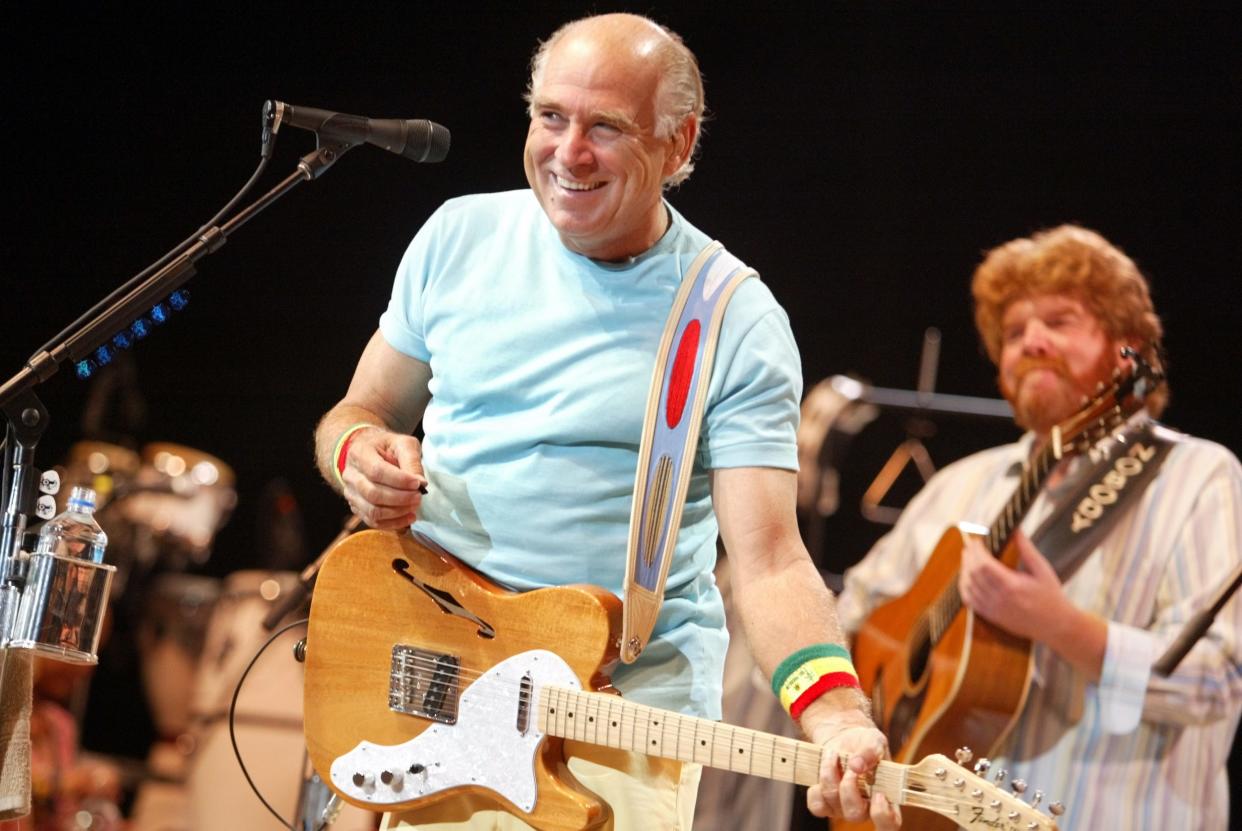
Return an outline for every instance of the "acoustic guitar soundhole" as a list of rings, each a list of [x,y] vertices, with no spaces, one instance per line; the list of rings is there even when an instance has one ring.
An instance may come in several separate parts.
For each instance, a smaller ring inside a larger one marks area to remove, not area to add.
[[[908,677],[912,686],[919,686],[927,669],[932,647],[930,639],[925,632],[920,632],[915,642],[911,644],[909,652]]]
[[[903,695],[895,704],[890,722],[886,731],[891,748],[904,748],[908,742],[923,706],[925,696],[921,691],[917,696]]]

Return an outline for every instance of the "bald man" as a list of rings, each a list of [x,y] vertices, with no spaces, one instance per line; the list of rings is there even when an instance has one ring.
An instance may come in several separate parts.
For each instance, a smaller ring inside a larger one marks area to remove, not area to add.
[[[453,199],[440,208],[414,238],[399,268],[390,303],[361,358],[345,398],[324,417],[316,432],[318,466],[371,528],[415,528],[503,586],[519,590],[586,582],[622,593],[632,493],[652,365],[672,301],[686,267],[710,241],[665,200],[665,190],[690,176],[705,104],[697,61],[678,36],[643,17],[617,14],[586,18],[563,26],[535,52],[527,97],[531,116],[523,160],[530,189]],[[796,427],[801,388],[799,359],[786,316],[762,282],[747,279],[735,293],[723,320],[695,462],[664,601],[651,641],[635,663],[616,666],[611,680],[630,701],[719,720],[723,658],[728,638],[721,599],[712,577],[718,533],[731,555],[738,609],[757,661],[770,676],[796,655],[841,646],[833,602],[799,538],[795,518]],[[808,800],[813,813],[861,819],[870,814],[882,831],[897,827],[900,817],[881,795],[865,800],[858,784],[888,751],[856,687],[826,683],[796,709],[805,735],[829,749]],[[690,829],[700,768],[567,742],[570,770],[613,809],[606,824],[619,829]],[[461,828],[527,828],[504,812],[462,808]],[[425,438],[421,443],[410,434],[422,420]],[[432,828],[417,811],[407,821]]]

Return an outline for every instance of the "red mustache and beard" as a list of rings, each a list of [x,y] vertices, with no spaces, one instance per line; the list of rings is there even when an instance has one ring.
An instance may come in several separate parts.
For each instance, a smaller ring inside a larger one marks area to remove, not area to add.
[[[1013,407],[1016,423],[1023,428],[1045,433],[1078,411],[1101,386],[1110,380],[1117,366],[1116,358],[1108,350],[1104,350],[1093,368],[1084,376],[1076,377],[1061,356],[1027,357],[1020,358],[1012,372],[1012,384],[1008,383],[1005,374],[997,377],[1001,392]],[[1031,373],[1052,373],[1056,380],[1050,381],[1045,377],[1029,378]]]

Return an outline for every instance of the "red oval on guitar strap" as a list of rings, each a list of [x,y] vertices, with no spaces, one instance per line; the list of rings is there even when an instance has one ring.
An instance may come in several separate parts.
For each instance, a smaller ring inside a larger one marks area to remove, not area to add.
[[[698,319],[692,319],[683,332],[679,343],[671,372],[666,407],[666,422],[670,428],[676,428],[682,417],[694,371],[698,350],[698,340],[701,327]]]

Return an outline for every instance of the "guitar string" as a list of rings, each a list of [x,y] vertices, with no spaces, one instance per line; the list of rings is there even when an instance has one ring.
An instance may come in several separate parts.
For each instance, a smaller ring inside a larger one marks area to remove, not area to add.
[[[806,743],[789,737],[777,736],[643,705],[589,690],[533,683],[528,690],[519,689],[516,697],[519,703],[534,704],[536,694],[548,692],[570,705],[579,704],[582,711],[591,719],[590,703],[598,703],[594,717],[611,705],[621,705],[620,722],[610,727],[567,725],[567,715],[554,716],[556,702],[549,700],[547,706],[549,719],[558,719],[564,737],[587,741],[592,733],[599,744],[599,731],[605,732],[603,744],[608,744],[608,731],[614,729],[623,732],[628,727],[633,731],[639,721],[666,722],[657,743],[662,752],[669,745],[677,752],[685,742],[680,734],[682,727],[702,725],[708,728],[712,744],[704,752],[694,748],[687,754],[673,754],[673,758],[689,754],[693,761],[701,761],[701,757],[714,762],[722,749],[732,751],[743,743],[750,752],[745,768],[746,772],[765,769],[775,771],[777,757],[795,757],[795,750]],[[934,810],[964,804],[967,797],[944,796],[905,786],[903,803]],[[905,766],[905,780],[934,788],[943,787],[943,782],[936,776]],[[512,707],[514,696],[503,693],[481,694],[475,690],[475,695],[484,705]],[[415,655],[412,663],[424,666],[415,672],[440,674],[445,667],[432,658]],[[458,679],[479,678],[488,673],[457,665]],[[732,735],[727,747],[718,749],[716,734],[727,729]],[[667,741],[665,736],[670,722],[677,726],[673,741]],[[619,742],[622,746],[635,747],[636,741]],[[712,765],[726,769],[739,770],[733,765]],[[882,774],[890,779],[902,774],[895,772]],[[793,768],[792,764],[782,760],[781,768]],[[650,725],[644,738],[650,738]],[[1000,790],[985,781],[994,791]],[[738,736],[749,741],[738,742]],[[733,759],[731,751],[726,758]]]

